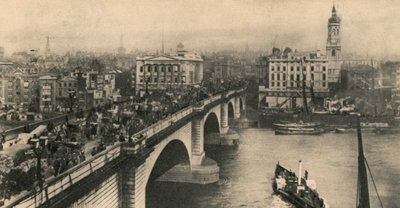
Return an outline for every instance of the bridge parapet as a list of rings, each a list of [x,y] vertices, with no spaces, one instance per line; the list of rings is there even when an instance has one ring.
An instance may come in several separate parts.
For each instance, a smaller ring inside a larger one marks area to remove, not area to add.
[[[112,161],[120,156],[120,143],[109,148],[107,151],[100,153],[94,157],[68,170],[64,173],[56,177],[52,177],[47,179],[44,183],[42,188],[38,187],[34,190],[26,192],[18,197],[15,201],[7,205],[7,207],[38,207],[53,200],[53,198],[59,194],[59,193],[76,184],[84,178],[88,176],[103,167],[109,162]]]

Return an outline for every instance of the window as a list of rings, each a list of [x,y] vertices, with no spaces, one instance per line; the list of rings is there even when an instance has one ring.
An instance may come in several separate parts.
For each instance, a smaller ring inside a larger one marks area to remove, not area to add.
[[[69,82],[68,85],[70,88],[72,86],[71,82]]]
[[[280,80],[280,74],[278,72],[277,76],[277,80]]]
[[[275,74],[272,74],[271,76],[271,80],[274,80],[275,78]]]
[[[158,82],[158,79],[156,78],[154,78],[154,82]]]
[[[326,67],[324,65],[323,67],[323,72],[327,71],[326,70]]]
[[[271,87],[274,87],[275,83],[273,82],[271,82]]]
[[[147,67],[147,72],[150,72],[151,68],[150,70],[150,66]]]
[[[322,84],[323,87],[326,87],[326,83],[324,81]]]
[[[168,72],[171,72],[171,67],[168,66],[167,69]]]
[[[283,67],[283,71],[286,71],[286,67],[284,65]]]
[[[161,72],[165,73],[164,72],[164,68],[165,67],[161,66]]]
[[[301,75],[297,74],[296,79],[298,82],[300,80],[300,76]]]
[[[291,82],[291,87],[294,87],[294,82]]]
[[[283,79],[285,82],[286,78],[286,74],[283,74]]]
[[[325,80],[326,80],[326,74],[323,74],[322,79]]]
[[[332,57],[336,56],[336,51],[334,50],[332,50]]]
[[[311,66],[311,71],[314,71],[314,66]]]
[[[314,80],[314,74],[312,72],[311,76],[311,80]]]
[[[139,83],[143,83],[143,79],[141,79],[140,78]]]
[[[271,71],[274,71],[274,66],[271,66]]]
[[[280,82],[277,82],[277,87],[280,87]]]
[[[280,71],[280,66],[277,66],[277,71]]]
[[[292,73],[290,76],[290,80],[294,80],[294,75]]]
[[[290,68],[291,71],[294,71],[294,67],[292,65]]]
[[[62,94],[62,91],[60,89],[59,91],[59,95],[61,98]]]
[[[59,83],[59,87],[62,87],[62,83]]]
[[[143,66],[140,66],[140,72],[143,72]]]
[[[297,71],[300,71],[300,66],[297,66]]]

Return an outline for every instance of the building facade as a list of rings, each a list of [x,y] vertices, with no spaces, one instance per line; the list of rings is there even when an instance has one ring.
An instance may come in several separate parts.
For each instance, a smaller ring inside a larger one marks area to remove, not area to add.
[[[303,84],[305,84],[305,90],[307,102],[311,101],[312,96],[316,98],[321,105],[325,102],[324,98],[329,95],[328,80],[328,60],[318,52],[312,53],[295,53],[288,53],[287,56],[270,56],[268,60],[267,68],[264,74],[262,82],[263,84],[259,86],[259,96],[260,106],[284,108],[294,108],[303,106],[304,99],[303,92]]]
[[[40,108],[41,112],[50,112],[55,111],[55,110],[57,106],[56,98],[57,94],[57,77],[48,75],[44,76],[39,77],[40,95]]]
[[[38,74],[33,70],[26,69],[16,68],[11,64],[7,67],[3,67],[0,77],[0,93],[1,103],[7,105],[26,105],[34,104],[38,95]]]
[[[149,91],[166,90],[169,86],[192,85],[200,84],[203,79],[203,60],[199,54],[187,52],[187,51],[182,50],[177,52],[177,54],[148,56],[142,57],[137,57],[134,86],[136,93],[143,95],[146,91]]]
[[[57,99],[57,107],[59,111],[68,111],[68,109],[75,107],[78,103],[77,104],[78,87],[78,83],[76,78],[67,76],[58,80],[57,83],[58,83],[56,101]]]

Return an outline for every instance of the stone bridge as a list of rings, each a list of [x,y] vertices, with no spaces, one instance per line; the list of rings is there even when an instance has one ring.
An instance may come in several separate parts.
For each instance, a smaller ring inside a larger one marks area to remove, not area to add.
[[[216,95],[201,101],[197,104],[186,108],[158,122],[139,132],[135,136],[140,139],[132,143],[117,143],[91,158],[56,177],[48,178],[43,185],[21,195],[13,201],[7,204],[8,207],[129,207],[146,208],[146,186],[150,180],[155,180],[204,184],[213,183],[219,181],[219,168],[215,161],[205,156],[204,145],[208,143],[217,144],[228,144],[236,142],[228,136],[229,120],[240,118],[242,112],[245,108],[245,97],[244,90],[235,90]],[[220,136],[208,139],[207,135],[216,135]]]

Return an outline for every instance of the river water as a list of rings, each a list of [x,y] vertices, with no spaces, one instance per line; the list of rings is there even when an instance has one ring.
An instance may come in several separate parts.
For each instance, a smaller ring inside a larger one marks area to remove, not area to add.
[[[151,182],[148,187],[147,207],[185,207],[189,208],[228,207],[270,207],[285,208],[293,207],[278,196],[273,195],[272,180],[276,162],[280,160],[280,164],[289,169],[296,170],[297,175],[298,160],[303,160],[303,169],[309,171],[309,178],[316,180],[317,184],[317,189],[321,196],[327,200],[331,208],[354,208],[356,201],[357,169],[357,137],[356,133],[341,134],[327,133],[321,136],[275,136],[273,130],[253,128],[239,131],[241,138],[240,143],[236,148],[230,147],[206,147],[206,155],[216,161],[220,167],[220,180],[217,184],[204,185],[158,182]],[[400,207],[400,135],[377,135],[371,132],[363,132],[364,150],[378,190],[383,202],[384,207]],[[369,178],[371,207],[380,207],[370,176]]]

